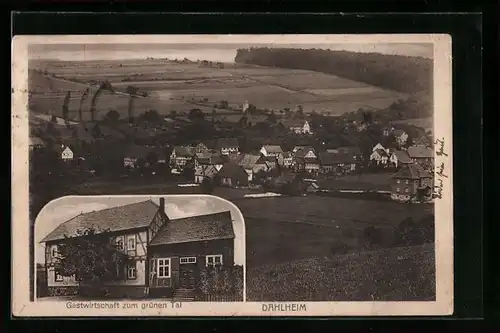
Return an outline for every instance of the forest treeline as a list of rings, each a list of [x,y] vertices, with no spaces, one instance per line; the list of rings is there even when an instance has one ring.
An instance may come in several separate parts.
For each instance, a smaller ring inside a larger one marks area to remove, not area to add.
[[[291,49],[251,48],[249,49],[238,49],[235,59],[235,63],[249,64],[285,68],[309,70],[331,74],[377,86],[405,93],[429,92],[432,88],[432,60],[420,57],[415,57],[374,53],[358,53],[346,51],[336,51],[320,49]]]

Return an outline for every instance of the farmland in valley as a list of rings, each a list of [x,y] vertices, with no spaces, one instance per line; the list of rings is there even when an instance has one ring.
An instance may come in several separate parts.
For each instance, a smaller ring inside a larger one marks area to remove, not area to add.
[[[181,114],[197,107],[208,113],[222,100],[227,100],[231,109],[239,109],[246,100],[259,108],[281,110],[285,108],[295,109],[300,104],[306,112],[313,110],[335,115],[363,108],[385,108],[397,99],[404,98],[404,94],[327,74],[303,70],[266,67],[247,65],[226,64],[224,68],[203,68],[194,63],[177,63],[165,60],[135,60],[92,62],[69,62],[46,60],[31,60],[29,66],[29,89],[31,93],[29,104],[31,109],[38,112],[60,114],[66,91],[72,92],[69,106],[71,118],[76,118],[80,103],[80,99],[85,89],[92,83],[109,81],[116,91],[125,93],[128,86],[137,87],[141,93],[146,93],[148,97],[135,99],[136,114],[152,108],[163,114],[167,114],[174,110]],[[103,93],[97,102],[97,112],[100,118],[110,110],[116,110],[123,116],[127,115],[128,96],[108,93]],[[236,111],[216,109],[218,113],[231,113]],[[84,114],[88,113],[89,105],[89,101],[83,109]]]

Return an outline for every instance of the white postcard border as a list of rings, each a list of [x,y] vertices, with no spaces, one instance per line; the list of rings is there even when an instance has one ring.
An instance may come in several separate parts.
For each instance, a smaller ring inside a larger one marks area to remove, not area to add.
[[[108,316],[401,316],[424,315],[449,315],[453,313],[453,233],[452,114],[452,71],[451,36],[443,34],[376,34],[372,35],[150,35],[36,36],[15,36],[12,45],[12,115],[11,119],[12,135],[12,245],[12,315],[23,317]],[[427,302],[243,302],[213,303],[201,302],[183,303],[180,309],[173,305],[162,307],[159,301],[96,302],[100,304],[109,304],[106,309],[92,308],[71,308],[67,302],[30,302],[29,287],[29,222],[28,207],[29,193],[28,162],[29,130],[27,104],[28,99],[27,86],[28,44],[114,43],[232,43],[285,44],[302,43],[432,43],[434,47],[434,138],[444,140],[443,151],[448,156],[441,155],[436,144],[436,166],[443,165],[442,169],[436,171],[436,178],[442,180],[442,198],[435,201],[435,213],[436,300]],[[269,304],[283,305],[282,310],[275,306],[273,311],[264,311]],[[128,303],[138,304],[137,308],[121,308]],[[115,302],[119,306],[110,308]]]

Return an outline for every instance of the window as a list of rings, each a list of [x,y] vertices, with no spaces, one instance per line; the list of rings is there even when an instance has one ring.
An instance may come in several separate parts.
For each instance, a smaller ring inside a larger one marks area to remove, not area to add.
[[[396,188],[396,192],[400,193],[398,192],[400,192],[400,188],[398,188],[400,187]]]
[[[160,258],[162,259],[158,259],[157,270],[157,277],[160,278],[169,278],[171,274],[171,259],[169,258]]]
[[[408,188],[405,188],[405,192],[407,193],[409,191]]]
[[[400,184],[400,180],[398,178],[397,183]]]
[[[51,253],[52,257],[57,257],[58,255],[58,249],[57,245],[53,245],[51,249],[52,252]]]
[[[222,255],[207,255],[206,258],[206,266],[213,266],[211,267],[222,265]]]
[[[56,270],[55,273],[55,281],[58,282],[62,282],[63,280],[63,276],[59,273],[60,272]]]
[[[136,241],[135,236],[132,236],[128,238],[128,250],[135,250],[136,248]]]
[[[115,241],[116,249],[119,251],[123,251],[124,249],[124,244],[123,237],[121,236],[116,238],[116,243]]]
[[[127,274],[127,279],[136,279],[136,264],[134,263],[135,264],[130,264],[126,266]]]
[[[196,263],[196,257],[181,257],[180,260],[180,264],[189,264]]]
[[[409,184],[409,181],[407,179],[405,183],[408,184]]]

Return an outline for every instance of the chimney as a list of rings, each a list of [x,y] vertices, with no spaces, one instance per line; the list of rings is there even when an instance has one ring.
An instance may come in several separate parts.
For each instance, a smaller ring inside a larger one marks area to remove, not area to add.
[[[159,210],[164,213],[165,213],[165,197],[164,199],[163,197],[159,199]]]

